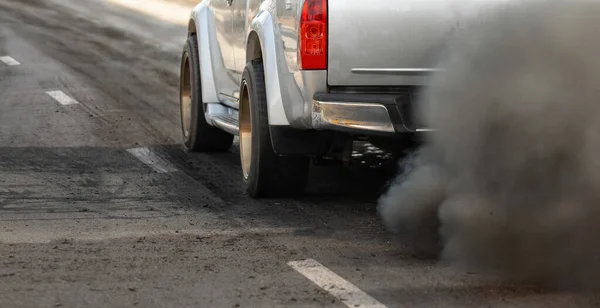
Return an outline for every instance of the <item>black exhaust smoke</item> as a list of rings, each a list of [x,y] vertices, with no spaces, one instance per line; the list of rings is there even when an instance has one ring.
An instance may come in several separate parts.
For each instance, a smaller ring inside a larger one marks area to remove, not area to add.
[[[431,85],[422,94],[418,112],[423,122],[437,130],[427,138],[424,147],[404,162],[404,171],[380,201],[379,210],[385,224],[422,251],[440,254],[443,260],[481,270],[487,270],[511,280],[534,282],[555,286],[573,286],[598,287],[600,281],[600,1],[541,1],[508,1],[480,16],[452,39],[439,65],[445,70],[432,76]]]

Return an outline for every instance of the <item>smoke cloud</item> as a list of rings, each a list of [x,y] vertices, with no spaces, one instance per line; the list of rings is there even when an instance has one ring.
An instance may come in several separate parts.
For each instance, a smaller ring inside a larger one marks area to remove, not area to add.
[[[430,84],[421,95],[418,116],[437,131],[428,136],[423,147],[403,162],[404,171],[380,201],[379,211],[385,224],[420,251],[460,265],[497,274],[507,279],[539,283],[561,287],[598,287],[600,281],[600,141],[600,1],[561,0],[507,2],[481,15],[453,37],[438,66],[446,70],[433,75]]]

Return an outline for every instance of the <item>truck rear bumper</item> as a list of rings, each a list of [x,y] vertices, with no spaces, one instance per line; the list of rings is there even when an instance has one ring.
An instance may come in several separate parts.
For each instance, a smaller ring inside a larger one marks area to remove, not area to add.
[[[317,130],[331,130],[363,135],[393,136],[400,133],[425,132],[431,130],[415,122],[413,114],[414,100],[411,94],[347,94],[325,93],[316,93],[313,98],[312,115],[313,128]]]

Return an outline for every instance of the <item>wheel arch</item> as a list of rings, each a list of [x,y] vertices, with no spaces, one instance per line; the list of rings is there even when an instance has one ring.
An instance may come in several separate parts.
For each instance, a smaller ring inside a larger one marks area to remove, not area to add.
[[[197,29],[196,22],[194,18],[190,18],[189,23],[188,21],[188,25],[187,36],[189,37],[197,34]]]
[[[247,37],[247,48],[252,47],[246,51],[246,59],[248,63],[252,59],[262,59],[265,76],[265,81],[267,89],[268,117],[270,125],[290,125],[284,106],[282,89],[283,85],[280,70],[281,57],[283,53],[282,47],[278,45],[279,40],[276,33],[276,24],[272,15],[267,11],[262,11],[250,22]]]
[[[246,47],[246,63],[248,63],[252,61],[253,60],[259,59],[263,59],[262,48],[259,36],[256,31],[251,31],[249,35],[248,36]]]
[[[194,8],[189,19],[187,29],[187,38],[195,36],[199,45],[198,61],[200,65],[200,78],[202,98],[205,103],[219,103],[218,88],[214,75],[216,69],[213,57],[216,41],[215,34],[211,35],[210,29],[214,29],[214,25],[212,25],[209,17],[210,11],[208,7],[210,1],[203,1]]]
[[[282,98],[284,97],[280,91],[273,91],[274,93],[269,88],[274,86],[279,88],[280,84],[279,72],[278,67],[272,68],[273,63],[279,63],[276,58],[271,58],[272,53],[265,49],[275,46],[265,45],[260,37],[267,37],[268,42],[268,34],[260,34],[255,30],[251,30],[248,35],[246,46],[246,62],[249,63],[254,60],[262,60],[265,77],[265,86],[267,89],[267,114],[269,121],[269,128],[272,146],[276,153],[286,155],[325,155],[330,146],[331,138],[331,134],[327,132],[304,131],[293,128],[288,124],[274,124],[273,110],[281,112],[281,115],[285,117],[285,113]],[[242,117],[244,105],[243,97],[244,93],[240,93],[240,117]],[[242,118],[240,118],[240,131],[243,124]],[[274,105],[273,102],[279,100],[278,104]],[[301,102],[300,98],[297,102]],[[287,118],[284,119],[287,123]]]

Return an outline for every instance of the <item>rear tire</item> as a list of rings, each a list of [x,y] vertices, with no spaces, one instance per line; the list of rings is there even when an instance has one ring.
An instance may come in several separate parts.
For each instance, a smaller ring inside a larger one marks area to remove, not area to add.
[[[181,61],[180,82],[180,109],[182,133],[185,147],[190,151],[197,152],[221,152],[229,150],[233,142],[234,136],[208,124],[205,117],[205,110],[202,98],[199,59],[198,44],[196,36],[192,35],[188,39],[182,53]]]
[[[247,192],[252,197],[283,197],[296,196],[302,193],[307,185],[310,166],[310,157],[294,156],[278,156],[273,149],[269,128],[264,72],[262,60],[253,60],[246,66],[242,77],[240,107],[240,154],[242,162],[242,168]]]

